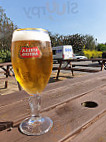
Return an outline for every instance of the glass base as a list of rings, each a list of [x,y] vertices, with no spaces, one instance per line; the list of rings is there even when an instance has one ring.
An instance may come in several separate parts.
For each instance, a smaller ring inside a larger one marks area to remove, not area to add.
[[[39,135],[43,134],[47,132],[51,129],[53,125],[53,121],[48,117],[30,117],[32,118],[28,118],[23,121],[20,125],[19,127],[21,132],[27,135]]]

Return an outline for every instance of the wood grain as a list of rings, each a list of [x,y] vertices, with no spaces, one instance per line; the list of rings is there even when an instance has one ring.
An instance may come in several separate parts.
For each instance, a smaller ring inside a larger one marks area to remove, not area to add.
[[[85,67],[101,67],[101,65],[99,64],[87,64],[89,65],[85,64],[87,65],[81,64],[72,64],[72,67],[78,66]]]
[[[12,66],[12,63],[11,62],[7,62],[5,63],[0,63],[0,67],[5,66]]]
[[[74,92],[78,90],[76,90],[76,85],[79,86],[80,89],[78,91],[78,95],[80,90],[82,92],[84,93],[84,91],[85,89],[85,91],[86,92],[91,90],[95,88],[96,87],[97,87],[106,83],[106,79],[105,72],[100,72],[95,74],[91,74],[83,76],[76,78],[69,79],[62,81],[60,81],[53,83],[48,84],[47,86],[41,95],[42,97],[42,101],[45,98],[49,99],[49,98],[54,96],[54,97],[59,95],[61,98],[61,93],[59,93],[59,91],[63,91],[62,90],[66,92],[66,87],[68,87],[70,90],[71,91],[73,86],[73,91],[75,91],[69,94],[71,94],[70,96],[71,98],[71,95],[75,96],[74,93]],[[16,102],[22,99],[27,97],[27,98],[29,97],[27,93],[24,91],[17,91],[17,92],[9,94],[2,96],[0,94],[0,107],[6,105],[8,105],[14,102]],[[52,93],[57,95],[53,96],[55,95],[52,95]],[[65,97],[66,95],[66,94],[65,92]],[[56,100],[58,98],[57,96]],[[58,94],[55,93],[57,92]],[[80,83],[80,87],[79,85]],[[84,89],[83,91],[82,89],[83,89]],[[86,87],[87,86],[89,87]]]
[[[105,80],[104,76],[99,76],[98,78],[94,79],[95,78],[90,78],[86,80],[83,80],[80,78],[79,82],[74,82],[74,80],[72,84],[70,84],[70,80],[65,81],[66,85],[62,84],[64,85],[55,89],[54,88],[49,90],[45,90],[41,95],[42,95],[42,107],[41,111],[48,110],[54,108],[59,105],[64,104],[64,103],[76,98],[79,97],[83,96],[87,94],[87,92],[91,92],[99,87],[100,89],[101,87],[101,83],[103,87],[104,84],[105,86]],[[27,108],[29,111],[28,100],[28,94],[26,95],[27,94],[23,91],[21,95],[21,92],[10,95],[10,98],[7,94],[6,96],[1,96],[1,98],[0,100],[2,105],[0,111],[1,109],[0,113],[1,115],[0,120],[9,121],[14,121],[14,123],[25,114],[25,117],[27,113],[28,115]],[[13,109],[15,105],[16,109],[14,112]],[[2,103],[5,102],[5,104]],[[12,115],[9,114],[13,113],[12,114]],[[23,104],[23,108],[22,106]],[[9,99],[6,99],[7,98]]]
[[[71,138],[68,139],[64,142],[84,142],[82,141],[87,142],[106,142],[106,112],[105,115],[97,121],[91,125],[91,126],[80,133],[74,138],[73,139]]]
[[[41,110],[42,116],[48,116],[53,120],[54,124],[52,129],[46,134],[39,136],[28,136],[24,135],[19,132],[17,127],[19,124],[24,118],[29,116],[30,112],[28,104],[28,95],[24,91],[20,91],[20,93],[12,94],[4,96],[0,96],[0,122],[13,122],[13,124],[14,128],[10,131],[5,130],[0,133],[0,141],[7,142],[40,142],[60,142],[68,140],[72,140],[73,136],[77,136],[81,130],[89,124],[95,124],[99,119],[106,111],[106,78],[105,71],[103,72],[97,73],[86,76],[81,77],[63,81],[62,82],[58,82],[51,84],[49,84],[41,95],[42,95],[42,108]],[[82,102],[86,102],[87,101],[93,101],[97,103],[99,107],[93,108],[89,108],[82,106]],[[85,129],[86,131],[89,127]],[[6,101],[5,103],[3,102]]]
[[[106,90],[106,86],[102,87],[100,88],[102,89],[98,89],[95,91],[91,91],[93,92],[88,93],[84,96],[77,98],[61,105],[59,105],[55,108],[51,109],[48,111],[41,112],[43,116],[48,116],[53,119],[54,125],[50,132],[41,136],[33,137],[28,137],[20,133],[17,128],[13,128],[11,132],[1,132],[1,135],[0,140],[7,140],[7,138],[8,136],[10,140],[11,138],[11,142],[16,142],[14,141],[22,142],[20,141],[26,142],[24,141],[35,142],[33,141],[41,142],[42,140],[45,142],[50,141],[48,140],[55,142],[62,141],[67,138],[72,136],[82,129],[85,125],[91,122],[93,123],[93,120],[105,112],[106,112],[105,101],[106,103],[106,96],[104,93]],[[81,105],[82,102],[89,101],[91,100],[98,103],[98,107],[94,108],[87,108]],[[19,107],[22,109],[22,106]],[[17,110],[17,106],[15,110]],[[15,115],[14,113],[12,117]]]
[[[89,72],[93,73],[94,72],[99,72],[101,70],[91,69],[87,69],[77,68],[73,68],[67,67],[69,68],[62,68],[58,70],[62,70],[67,70],[76,71]],[[54,67],[53,70],[57,70],[59,69],[57,68],[59,67]],[[59,74],[58,75],[59,77]]]

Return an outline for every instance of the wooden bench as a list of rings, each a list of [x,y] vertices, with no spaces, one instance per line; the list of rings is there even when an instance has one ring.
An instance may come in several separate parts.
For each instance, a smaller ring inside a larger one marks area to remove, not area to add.
[[[8,86],[8,79],[9,81],[10,77],[15,76],[12,68],[12,63],[10,62],[6,62],[8,63],[0,63],[0,69],[4,70],[1,72],[0,71],[0,75],[2,72],[4,74],[6,78],[2,77],[4,78],[0,78],[0,81],[5,81],[5,88],[9,87]],[[21,87],[19,83],[17,82],[19,90],[21,90]]]
[[[53,83],[49,83],[41,95],[42,97],[42,103],[41,114],[44,116],[49,116],[53,121],[53,126],[51,130],[47,133],[43,135],[39,136],[27,136],[23,134],[18,130],[18,126],[22,120],[30,115],[30,112],[28,102],[28,94],[24,92],[26,91],[21,91],[6,95],[2,96],[0,96],[0,126],[2,126],[0,136],[0,142],[16,142],[14,141],[21,142],[76,142],[105,142],[106,140],[106,71],[105,71],[93,74],[86,75],[88,76],[83,76],[78,78],[70,79]]]
[[[103,71],[104,69],[104,67],[106,60],[105,58],[97,58],[95,59],[70,59],[66,60],[58,59],[57,60],[59,64],[59,67],[53,67],[53,70],[58,70],[56,78],[58,81],[59,74],[61,69],[62,70],[70,70],[72,73],[72,77],[74,74],[73,72],[75,71],[90,72],[92,73],[95,72]],[[93,65],[89,65],[77,64],[73,64],[73,62],[81,62],[82,61],[94,61],[92,62],[96,61],[100,62],[101,60],[101,64],[95,65],[97,66]],[[96,69],[89,69],[83,68],[85,69],[79,68],[73,68],[77,66],[78,66],[82,67],[80,66],[84,67],[95,67],[93,68],[98,67],[100,67],[100,70]],[[64,63],[65,62],[66,63],[64,67],[62,66]]]

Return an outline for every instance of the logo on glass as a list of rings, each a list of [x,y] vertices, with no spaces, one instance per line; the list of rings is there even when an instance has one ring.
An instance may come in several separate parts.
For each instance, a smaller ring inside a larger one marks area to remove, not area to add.
[[[39,58],[43,55],[42,54],[38,47],[29,47],[31,48],[25,47],[21,47],[20,53],[20,57],[23,58],[32,58],[33,57],[35,58]]]

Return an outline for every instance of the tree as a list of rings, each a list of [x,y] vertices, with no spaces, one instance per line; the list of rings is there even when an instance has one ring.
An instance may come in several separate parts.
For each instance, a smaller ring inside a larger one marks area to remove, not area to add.
[[[15,29],[17,29],[17,26],[13,24],[14,23],[10,20],[11,19],[7,17],[6,14],[2,8],[1,6],[0,9],[0,50],[5,50],[6,51],[10,50],[11,46],[11,44],[12,34]]]
[[[93,36],[91,35],[85,35],[85,49],[90,50],[95,50],[96,46],[96,42]]]
[[[85,43],[85,39],[83,35],[77,34],[73,35],[69,35],[65,36],[57,34],[52,35],[50,31],[49,34],[51,39],[52,45],[52,47],[63,45],[72,45],[73,47],[74,52],[79,54],[83,54],[83,48]]]
[[[98,51],[106,51],[106,44],[98,44],[96,48]]]
[[[76,53],[82,55],[83,53],[83,48],[85,44],[85,37],[83,35],[77,34],[75,34],[68,37],[68,44],[71,44],[73,47],[74,53]]]

